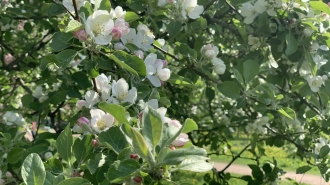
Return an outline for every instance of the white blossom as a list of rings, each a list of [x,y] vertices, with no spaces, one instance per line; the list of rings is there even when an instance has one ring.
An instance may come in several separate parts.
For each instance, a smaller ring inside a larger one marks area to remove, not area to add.
[[[117,18],[125,18],[126,13],[127,12],[123,10],[121,6],[117,6],[115,9],[111,9],[111,10],[110,14],[112,19]]]
[[[323,82],[323,78],[320,76],[315,76],[309,75],[306,79],[308,83],[308,84],[313,92],[318,92],[320,87],[322,86]]]
[[[128,102],[133,104],[136,101],[137,97],[137,89],[134,87],[132,87],[129,91],[129,86],[125,79],[122,78],[117,81],[113,80],[112,85],[112,95],[108,102],[111,102],[117,104],[125,102]]]
[[[32,96],[36,98],[40,98],[43,94],[43,91],[42,86],[36,86],[36,87],[33,93],[32,92]]]
[[[219,48],[217,46],[213,46],[210,44],[209,44],[202,46],[201,51],[201,52],[206,58],[211,59],[215,58],[218,54],[219,52]]]
[[[94,105],[99,102],[99,97],[98,93],[92,90],[90,90],[86,92],[85,97],[86,102],[85,107],[90,109],[93,108]]]
[[[197,5],[197,0],[184,0],[182,5],[182,9],[181,13],[184,18],[188,17],[187,16],[192,19],[196,19],[200,17],[200,14],[202,14],[204,10],[204,7],[200,5]]]
[[[114,21],[112,20],[110,15],[108,11],[102,10],[97,10],[91,15],[87,18],[85,25],[86,33],[92,37],[96,44],[102,45],[106,45],[110,43],[112,39],[112,37],[111,33],[114,27]]]
[[[161,86],[163,81],[167,81],[170,77],[170,70],[166,68],[162,68],[165,66],[163,65],[168,63],[166,61],[158,60],[157,59],[157,55],[153,53],[150,53],[146,58],[144,62],[145,62],[147,73],[147,77],[152,84],[156,87],[160,87]]]
[[[94,130],[98,133],[108,130],[109,128],[113,126],[114,121],[114,117],[111,115],[99,109],[92,109],[91,111],[90,109],[91,119],[91,125]]]
[[[226,70],[226,66],[222,60],[218,58],[213,58],[211,62],[212,62],[214,66],[213,67],[214,71],[218,74],[220,74],[218,75],[224,74],[225,70]]]
[[[7,125],[9,126],[14,125],[21,126],[25,123],[25,119],[20,115],[18,113],[14,113],[14,112],[9,111],[7,112],[3,115],[3,119],[6,124]]]
[[[252,47],[249,49],[254,50],[258,49],[261,45],[261,43],[259,37],[255,37],[251,35],[249,35],[248,38],[248,44]]]
[[[251,2],[247,2],[247,3],[242,4],[242,6],[240,10],[241,12],[241,14],[244,18],[245,16],[244,23],[249,24],[251,24],[254,20],[259,14],[256,9],[254,5],[253,6]]]
[[[319,141],[315,144],[314,153],[317,155],[319,155],[320,150],[323,146],[328,145],[330,148],[330,144],[329,143],[325,138],[321,137],[317,139]]]
[[[320,67],[328,62],[328,61],[329,60],[325,59],[319,55],[315,55],[313,58],[313,60],[317,66],[317,69],[320,69]]]

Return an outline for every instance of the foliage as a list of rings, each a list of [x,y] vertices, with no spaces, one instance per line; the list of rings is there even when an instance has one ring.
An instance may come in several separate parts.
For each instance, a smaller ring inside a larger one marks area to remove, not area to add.
[[[184,170],[210,174],[203,177],[207,184],[231,184],[234,179],[226,170],[234,161],[242,157],[243,153],[250,152],[255,160],[248,164],[253,173],[239,178],[250,184],[275,184],[279,181],[282,171],[275,158],[267,162],[259,161],[267,152],[268,146],[292,147],[292,154],[307,163],[296,169],[297,173],[305,173],[314,167],[318,168],[321,175],[327,182],[330,178],[328,161],[330,148],[328,135],[330,131],[328,123],[329,116],[330,84],[328,78],[329,73],[330,19],[330,6],[321,1],[279,0],[202,1],[192,0],[143,0],[139,1],[87,0],[40,1],[32,0],[2,0],[0,4],[0,80],[1,84],[0,109],[0,184],[171,184],[176,184],[175,174]],[[246,132],[249,137],[248,143],[239,151],[233,154],[226,168],[217,171],[209,160],[205,146],[214,154],[226,154],[226,149],[231,150],[230,138],[235,138],[234,131]]]

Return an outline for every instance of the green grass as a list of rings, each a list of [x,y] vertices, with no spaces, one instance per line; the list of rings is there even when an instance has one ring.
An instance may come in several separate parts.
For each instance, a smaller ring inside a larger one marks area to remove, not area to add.
[[[209,184],[204,181],[204,175],[208,173],[199,173],[198,173],[186,171],[179,171],[172,175],[172,180],[178,184],[183,185],[198,185]],[[231,177],[229,181],[228,180],[229,185],[246,185],[247,183],[247,182],[239,178],[242,175],[231,174]],[[287,181],[282,181],[281,180],[280,185],[291,185],[294,183]],[[309,185],[304,183],[303,183],[299,183],[299,185]],[[212,173],[209,173],[211,175],[212,177]]]
[[[265,146],[265,152],[266,156],[262,156],[260,160],[261,164],[263,164],[267,162],[268,161],[273,161],[273,156],[276,160],[279,168],[281,168],[286,171],[290,171],[295,172],[297,168],[302,166],[309,165],[304,161],[302,161],[298,158],[294,158],[290,157],[288,152],[281,148],[275,147]],[[256,161],[248,159],[245,159],[244,157],[250,158],[254,158],[253,154],[250,152],[246,150],[241,156],[242,158],[237,159],[234,163],[235,164],[247,165],[248,164],[256,164]],[[232,144],[231,150],[236,154],[240,152],[250,141],[248,140],[234,140],[230,141]],[[226,163],[230,162],[232,158],[231,156],[221,155],[211,155],[211,160],[213,161]],[[306,172],[309,174],[313,174],[318,175],[320,174],[317,168],[318,167],[313,167],[310,171]],[[230,151],[225,154],[230,155]]]

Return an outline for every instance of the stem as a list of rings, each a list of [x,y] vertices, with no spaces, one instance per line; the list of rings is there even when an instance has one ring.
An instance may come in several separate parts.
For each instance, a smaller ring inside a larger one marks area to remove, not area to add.
[[[79,21],[80,23],[80,19],[78,10],[76,2],[76,0],[72,0],[73,6],[74,6],[75,14],[75,20]]]

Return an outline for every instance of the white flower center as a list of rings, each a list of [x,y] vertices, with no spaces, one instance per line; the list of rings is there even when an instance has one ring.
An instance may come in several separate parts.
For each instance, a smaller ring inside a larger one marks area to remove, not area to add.
[[[102,120],[98,120],[96,124],[97,124],[97,126],[100,130],[104,130],[106,127],[106,122]]]

